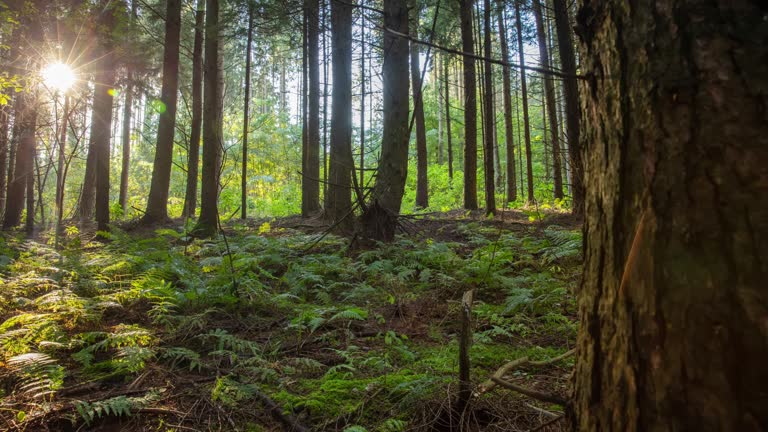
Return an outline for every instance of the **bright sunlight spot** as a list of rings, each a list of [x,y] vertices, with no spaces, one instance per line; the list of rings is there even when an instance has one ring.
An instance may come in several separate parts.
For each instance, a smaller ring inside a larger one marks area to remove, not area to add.
[[[42,73],[43,80],[46,86],[55,90],[66,91],[75,83],[75,75],[72,69],[68,65],[58,62],[57,63],[53,63],[46,66]]]

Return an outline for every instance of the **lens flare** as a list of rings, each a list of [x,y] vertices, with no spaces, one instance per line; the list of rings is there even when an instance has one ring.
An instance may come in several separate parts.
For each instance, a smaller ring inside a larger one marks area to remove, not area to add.
[[[76,79],[74,72],[69,66],[63,63],[58,62],[50,64],[43,69],[42,74],[43,81],[47,87],[61,91],[66,91],[73,85]]]

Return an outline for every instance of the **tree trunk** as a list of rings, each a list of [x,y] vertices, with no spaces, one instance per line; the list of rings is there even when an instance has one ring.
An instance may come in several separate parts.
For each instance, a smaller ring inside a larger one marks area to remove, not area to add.
[[[320,189],[319,185],[320,171],[320,157],[319,153],[320,141],[319,109],[320,105],[320,79],[319,42],[320,23],[319,18],[319,0],[307,0],[306,7],[308,20],[307,29],[308,83],[306,151],[304,155],[304,174],[302,178],[302,215],[307,216],[320,211]]]
[[[351,144],[352,122],[351,106],[352,102],[351,91],[352,23],[352,5],[338,2],[332,2],[331,7],[332,33],[332,84],[333,88],[331,108],[330,143],[330,162],[328,191],[325,202],[326,214],[332,221],[340,223],[344,218],[351,222],[351,185],[353,172]]]
[[[248,24],[246,50],[246,60],[244,94],[243,123],[243,139],[241,169],[241,219],[245,220],[247,217],[247,176],[248,154],[249,113],[249,109],[251,96],[251,55],[253,39],[254,14],[253,5],[249,2],[248,13]]]
[[[424,107],[422,94],[421,71],[419,56],[419,45],[414,42],[410,42],[410,61],[412,93],[414,102],[414,114],[416,130],[417,179],[415,204],[417,208],[424,208],[428,207],[428,178],[427,170],[428,166]],[[411,0],[410,5],[410,33],[413,37],[418,38],[419,16],[419,9],[416,1]]]
[[[485,142],[484,143],[485,203],[486,207],[485,211],[486,215],[495,215],[496,211],[495,194],[495,172],[494,168],[495,128],[495,121],[493,95],[493,87],[492,64],[486,59],[484,70],[484,84],[485,88],[484,101]],[[484,36],[484,55],[487,59],[491,59],[491,34],[492,30],[490,17],[491,13],[491,5],[490,0],[484,0],[484,12],[483,16]]]
[[[57,250],[61,224],[63,219],[63,207],[64,199],[65,177],[66,148],[68,132],[67,131],[70,112],[70,95],[64,94],[64,101],[63,110],[58,132],[58,147],[56,189],[55,197],[56,219],[56,246]]]
[[[621,0],[586,2],[578,13],[583,69],[594,74],[583,85],[584,105],[581,142],[584,147],[585,184],[589,184],[585,205],[585,272],[579,295],[580,327],[571,419],[573,428],[580,430],[663,431],[761,431],[768,427],[768,367],[768,292],[765,285],[768,278],[768,208],[765,203],[768,151],[764,89],[768,86],[768,27],[764,4],[723,0],[704,3],[667,1],[627,3]]]
[[[195,231],[201,236],[212,236],[218,232],[218,202],[220,166],[222,154],[223,136],[223,102],[222,98],[223,80],[219,16],[219,0],[206,0],[204,79],[205,103],[203,113],[203,149],[201,195],[201,212]]]
[[[116,77],[113,49],[111,43],[107,43],[104,47],[104,51],[100,71],[96,73],[95,91],[92,118],[91,138],[94,151],[95,175],[95,218],[98,231],[107,231],[110,218],[109,198],[110,188],[110,146],[113,115],[113,89],[115,85]],[[111,17],[105,19],[109,29],[113,23],[112,10],[107,14]]]
[[[323,158],[322,162],[323,168],[323,200],[327,199],[328,179],[328,97],[329,91],[327,41],[327,30],[328,26],[327,15],[327,6],[324,0],[318,0],[322,2],[322,20],[323,36],[322,40],[323,64],[323,137],[322,145],[323,149]]]
[[[129,175],[131,147],[131,120],[133,104],[133,86],[132,82],[133,76],[130,70],[126,73],[128,82],[125,89],[125,95],[123,111],[122,140],[122,160],[119,195],[119,203],[124,213],[127,213],[127,199]]]
[[[17,142],[13,171],[9,170],[9,178],[7,188],[7,196],[3,224],[3,229],[15,227],[21,222],[21,218],[25,203],[25,194],[27,187],[27,176],[33,176],[33,171],[35,147],[35,133],[37,124],[36,93],[27,92],[16,94],[13,134],[13,141]]]
[[[359,161],[360,177],[359,184],[360,188],[364,187],[365,175],[365,129],[366,93],[366,77],[365,62],[366,58],[365,23],[365,11],[360,9],[361,26],[360,24],[361,40],[360,44],[361,54],[360,64],[361,84],[360,109],[360,150]]]
[[[544,83],[546,112],[549,122],[552,157],[552,166],[554,187],[553,192],[555,200],[564,198],[560,156],[559,129],[557,119],[557,108],[554,82],[551,76],[547,75],[542,76]],[[541,66],[546,69],[551,69],[547,39],[540,2],[542,0],[533,0],[533,10],[536,21]]]
[[[445,95],[445,102],[446,132],[447,142],[446,142],[448,158],[448,167],[449,179],[453,180],[453,157],[452,140],[451,125],[450,102],[450,88],[449,65],[449,58],[445,58],[443,62]]]
[[[517,198],[517,189],[514,144],[514,132],[512,124],[512,112],[511,89],[510,68],[507,66],[502,66],[502,73],[503,97],[505,132],[506,158],[506,189],[507,202],[514,202]],[[503,2],[499,2],[497,9],[497,14],[499,37],[502,59],[505,63],[509,63],[509,51],[507,43],[506,31],[504,19],[504,13]]]
[[[6,187],[7,183],[6,182],[8,170],[8,159],[10,143],[9,138],[10,110],[8,106],[0,106],[0,212],[4,211],[5,205]]]
[[[195,14],[195,24],[192,71],[192,106],[190,139],[188,149],[187,176],[184,206],[181,217],[195,217],[197,202],[197,191],[201,129],[203,105],[203,47],[205,16],[205,0],[197,0],[197,8]]]
[[[519,2],[515,2],[516,20],[516,25],[518,44],[519,63],[521,67],[520,72],[522,99],[525,145],[527,181],[527,204],[532,205],[535,201],[533,183],[532,154],[531,150],[530,125],[528,105],[527,82],[525,68],[525,60],[520,7]]]
[[[146,223],[163,222],[168,219],[167,206],[173,157],[173,149],[176,119],[178,88],[179,53],[180,43],[181,13],[181,0],[167,0],[166,5],[165,33],[163,67],[163,81],[161,95],[161,99],[164,109],[160,110],[156,150],[155,154],[152,177],[146,212],[142,220]]]
[[[553,0],[553,6],[555,17],[562,72],[572,77],[562,79],[565,96],[566,114],[566,120],[568,135],[568,149],[570,162],[572,205],[573,214],[580,215],[584,213],[584,186],[579,133],[580,113],[579,93],[576,80],[576,64],[567,3],[567,0]]]
[[[444,85],[440,76],[442,71],[441,64],[442,57],[435,54],[434,59],[433,78],[436,83],[436,101],[438,108],[436,114],[438,126],[438,132],[437,139],[438,143],[437,148],[437,163],[442,166],[444,162],[444,140],[443,117],[443,93],[442,89]]]
[[[407,103],[409,82],[408,67],[409,50],[408,41],[384,31],[384,45],[388,50],[383,62],[383,121],[382,150],[375,187],[374,197],[382,207],[396,214],[400,212],[407,174],[408,162],[409,127],[408,122],[409,107]],[[388,0],[385,4],[384,26],[405,34],[408,30],[408,13],[406,0]]]
[[[465,137],[464,154],[464,209],[473,210],[478,208],[477,199],[477,114],[475,59],[465,54],[463,60],[464,94],[464,133]],[[462,44],[462,50],[466,53],[474,53],[474,44],[472,18],[473,0],[460,0],[460,21]]]

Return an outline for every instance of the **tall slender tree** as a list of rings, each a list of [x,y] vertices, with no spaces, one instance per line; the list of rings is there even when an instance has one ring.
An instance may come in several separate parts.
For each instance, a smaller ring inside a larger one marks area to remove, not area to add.
[[[475,59],[470,54],[475,52],[473,32],[473,0],[460,0],[460,24],[462,44],[463,56],[464,112],[464,134],[465,138],[464,153],[464,209],[473,210],[478,208],[477,197],[477,109]]]
[[[201,192],[201,211],[195,231],[199,236],[213,236],[218,230],[218,207],[219,179],[223,140],[223,73],[221,49],[221,33],[219,17],[219,0],[206,0],[205,32],[204,91],[205,102],[203,113],[203,150]]]
[[[424,106],[422,94],[421,70],[419,58],[419,44],[411,40],[410,45],[410,56],[411,78],[412,93],[414,102],[414,115],[416,131],[417,178],[416,187],[416,206],[422,208],[428,207],[428,177],[427,170],[428,166],[427,155],[426,130],[425,123]],[[410,19],[409,32],[412,37],[418,38],[419,20],[419,9],[417,0],[411,0],[410,7]]]
[[[173,148],[175,131],[178,91],[178,78],[181,20],[181,0],[166,0],[165,32],[163,66],[163,80],[161,94],[161,107],[152,177],[146,211],[142,219],[146,223],[163,222],[168,219],[167,205],[169,193],[171,171],[173,159]]]
[[[491,22],[491,4],[490,0],[484,0],[483,22],[484,30],[484,55],[486,59],[484,70],[484,85],[485,89],[484,96],[484,120],[485,126],[484,149],[485,197],[485,209],[486,215],[492,215],[496,214],[495,189],[494,154],[495,144],[495,130],[494,99],[492,65],[490,61],[492,53],[491,46],[491,35],[492,31]]]
[[[580,110],[579,93],[576,78],[576,63],[567,0],[552,0],[558,39],[558,46],[562,71],[567,75],[563,80],[563,86],[565,98],[566,119],[571,178],[572,210],[574,214],[581,215],[584,211],[584,188],[580,138]]]
[[[553,188],[553,195],[555,199],[561,199],[564,197],[561,165],[560,160],[560,146],[556,99],[554,82],[551,75],[543,75],[545,95],[546,116],[549,121],[549,132],[552,156]],[[547,33],[546,33],[540,0],[532,0],[533,10],[536,22],[540,60],[541,66],[545,69],[551,69],[550,64]]]
[[[446,57],[443,61],[444,92],[445,93],[444,97],[446,125],[446,133],[447,143],[446,141],[448,160],[448,167],[449,179],[453,180],[453,150],[452,141],[451,122],[450,99],[450,89],[449,62],[450,58]]]
[[[409,18],[407,0],[386,0],[384,4],[384,27],[383,44],[386,54],[383,61],[383,125],[381,149],[381,156],[378,167],[372,201],[363,217],[363,223],[369,236],[390,241],[394,236],[395,229],[393,215],[399,214],[404,192],[408,166],[409,126],[409,104],[404,102],[408,99],[409,85],[409,45],[407,40],[388,30],[407,35]]]
[[[195,24],[193,48],[192,69],[192,101],[191,128],[188,149],[186,188],[182,217],[194,217],[196,212],[200,145],[203,105],[203,49],[205,14],[205,0],[197,0],[197,6],[195,14]]]
[[[582,137],[586,191],[585,220],[585,271],[579,294],[579,329],[571,420],[572,430],[657,431],[759,431],[768,425],[767,367],[768,349],[768,291],[765,284],[768,273],[768,208],[765,204],[768,151],[764,89],[768,87],[768,24],[764,2],[684,2],[669,0],[633,3],[630,9],[624,0],[585,1],[578,18],[583,70],[595,72],[582,86]]]
[[[319,0],[306,0],[307,28],[308,84],[306,146],[303,157],[302,196],[302,215],[307,216],[320,211],[320,157],[319,152],[320,148],[320,126],[319,122],[320,112],[320,79],[319,42],[320,28],[319,11],[320,5]]]
[[[126,81],[123,111],[122,142],[122,160],[119,193],[119,204],[124,213],[127,211],[127,201],[131,152],[131,137],[132,133],[131,126],[132,112],[134,108],[134,76],[133,67],[130,63],[126,65]],[[138,7],[138,0],[131,0],[131,22],[135,21],[137,17]]]
[[[251,73],[252,51],[254,24],[254,6],[250,1],[248,4],[248,20],[246,50],[245,55],[246,59],[245,76],[243,112],[243,138],[241,168],[241,219],[246,219],[247,215],[247,177],[248,155],[249,115],[249,109],[251,97]]]
[[[532,205],[535,201],[533,183],[532,153],[531,149],[530,122],[528,103],[527,77],[525,70],[525,62],[524,45],[522,29],[522,20],[520,2],[516,0],[515,4],[517,37],[519,61],[520,67],[520,78],[523,115],[526,160],[527,188],[527,203]]]
[[[506,161],[506,194],[507,202],[514,202],[517,198],[516,164],[515,157],[514,131],[512,123],[512,110],[510,68],[506,65],[502,67],[502,84],[505,133]],[[504,3],[500,0],[497,9],[496,7],[498,24],[499,42],[501,50],[502,61],[509,64],[510,60],[504,16]]]
[[[333,88],[331,109],[330,140],[330,162],[328,184],[328,189],[325,201],[326,216],[333,221],[339,223],[339,227],[343,229],[351,222],[351,189],[353,170],[353,159],[351,147],[352,121],[351,67],[352,55],[352,5],[345,2],[332,1],[331,6],[332,34],[332,72]]]

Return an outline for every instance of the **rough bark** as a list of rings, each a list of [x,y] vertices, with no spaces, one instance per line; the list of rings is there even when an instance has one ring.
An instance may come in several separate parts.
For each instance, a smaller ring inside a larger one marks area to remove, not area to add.
[[[373,197],[382,207],[395,214],[399,213],[404,192],[408,166],[409,122],[409,106],[407,102],[409,89],[409,71],[408,67],[409,49],[407,40],[393,35],[389,32],[385,32],[383,41],[387,54],[383,61],[383,130],[380,159]],[[384,26],[401,33],[408,33],[408,13],[406,0],[387,0],[384,4]]]
[[[486,215],[493,215],[496,213],[495,192],[495,175],[494,162],[495,140],[495,125],[492,64],[486,60],[484,70],[484,85],[485,89],[484,96],[484,119],[485,127],[484,150],[485,198],[485,211]],[[491,58],[491,6],[490,0],[484,0],[483,26],[484,28],[484,55],[487,59]]]
[[[203,111],[203,146],[201,192],[201,211],[195,231],[201,236],[211,236],[218,232],[218,202],[220,166],[222,154],[223,122],[223,77],[219,17],[219,0],[207,0],[206,5],[205,30],[204,93],[205,103]]]
[[[560,160],[560,142],[559,127],[557,119],[557,109],[555,93],[555,86],[551,75],[543,75],[544,84],[546,112],[548,119],[550,140],[552,155],[553,189],[553,195],[555,199],[562,199],[564,196],[563,191],[562,172]],[[533,0],[533,10],[536,22],[541,67],[546,69],[550,69],[550,57],[547,40],[547,34],[545,30],[544,22],[540,0]]]
[[[416,132],[417,181],[416,184],[416,194],[415,203],[417,208],[424,208],[428,207],[428,182],[427,167],[428,169],[426,134],[424,107],[422,94],[421,69],[419,55],[419,44],[412,42],[410,44],[410,61],[412,94],[414,103],[414,116]],[[416,1],[411,0],[410,5],[410,19],[409,34],[418,39],[419,15],[419,9]]]
[[[514,132],[512,122],[511,80],[509,67],[503,65],[502,70],[502,76],[505,135],[506,157],[506,192],[507,202],[514,202],[517,198],[516,169],[515,164],[514,139]],[[502,59],[505,63],[509,63],[509,49],[507,43],[506,31],[504,19],[504,13],[503,2],[500,2],[497,8],[497,16],[499,37]]]
[[[768,428],[768,367],[768,290],[768,208],[765,203],[768,151],[768,136],[765,132],[768,79],[768,25],[765,6],[757,2],[711,1],[681,1],[633,2],[600,0],[583,2],[578,17],[583,68],[593,75],[582,84],[583,105],[582,134],[587,192],[585,206],[585,272],[579,295],[580,327],[571,422],[576,430],[664,431],[756,431]]]
[[[307,106],[308,110],[306,151],[304,157],[304,174],[302,178],[302,215],[307,216],[320,211],[320,156],[319,152],[320,148],[320,77],[319,44],[320,25],[319,16],[319,0],[307,0],[306,4],[308,21],[307,35],[308,63],[308,95]]]
[[[464,153],[464,208],[470,210],[478,209],[477,196],[477,116],[476,83],[475,61],[472,56],[463,55],[464,107],[464,134],[465,138]],[[472,19],[473,0],[460,0],[460,24],[463,53],[475,53]]]
[[[351,89],[352,27],[352,5],[338,2],[332,2],[331,7],[332,33],[332,84],[333,88],[331,109],[329,170],[328,187],[325,203],[326,216],[333,221],[340,223],[340,228],[346,228],[341,221],[351,221],[351,187],[353,171],[353,158],[351,149],[352,117],[351,107],[352,101]]]
[[[26,178],[33,175],[33,171],[35,147],[35,132],[37,123],[36,94],[26,92],[16,95],[13,134],[13,141],[17,141],[13,167],[13,171],[9,170],[9,178],[7,188],[7,196],[3,222],[3,228],[7,229],[17,226],[21,221],[22,212],[25,204]]]
[[[580,109],[579,94],[576,76],[576,65],[567,0],[553,0],[553,4],[562,72],[572,77],[563,79],[563,88],[565,97],[566,115],[566,122],[568,134],[568,149],[570,164],[571,180],[572,210],[574,214],[581,215],[584,211],[584,189],[582,161],[580,142]]]
[[[166,11],[163,68],[163,80],[161,94],[161,100],[164,105],[165,110],[160,113],[156,148],[150,189],[146,211],[142,219],[146,223],[162,222],[168,219],[167,206],[168,201],[173,154],[178,92],[178,80],[181,16],[181,0],[166,0]]]
[[[188,150],[187,174],[184,206],[181,217],[195,217],[197,202],[197,188],[198,180],[203,103],[203,48],[205,13],[205,0],[197,0],[197,7],[195,15],[195,25],[192,66],[192,105],[190,138]]]
[[[521,67],[520,69],[521,91],[523,114],[526,163],[527,187],[527,201],[529,205],[535,202],[533,183],[532,157],[530,131],[530,122],[528,105],[527,82],[525,68],[525,60],[521,18],[520,4],[516,1],[515,5],[516,17],[516,24],[518,48],[519,63]]]

